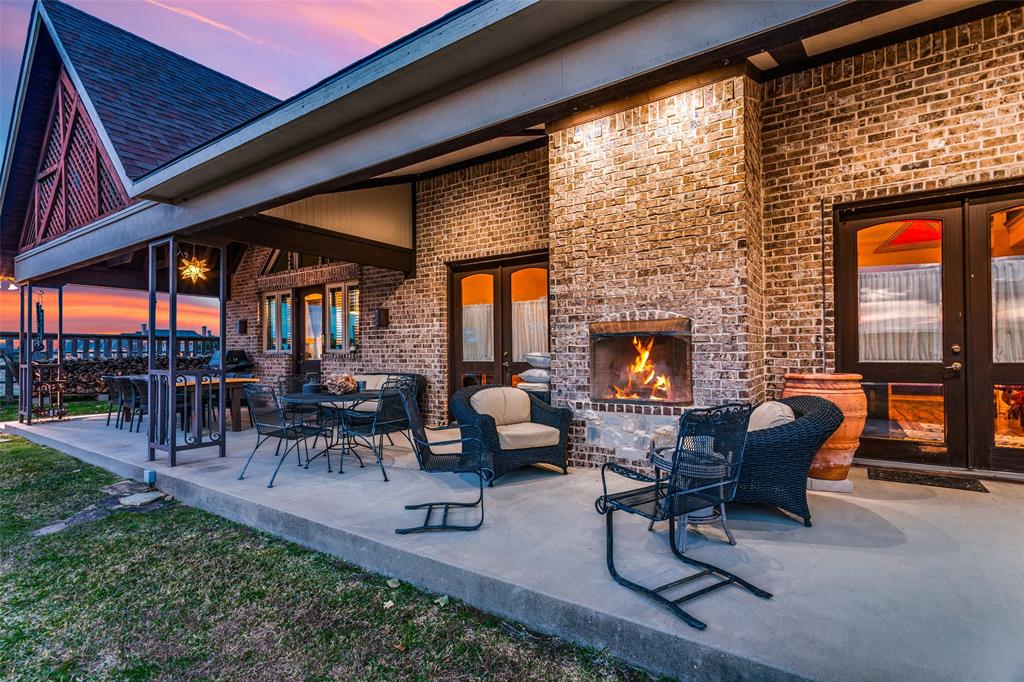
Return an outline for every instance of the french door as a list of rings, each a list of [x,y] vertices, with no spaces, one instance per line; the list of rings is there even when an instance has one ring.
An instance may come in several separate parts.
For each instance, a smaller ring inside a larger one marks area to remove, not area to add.
[[[295,290],[294,323],[295,337],[294,344],[294,357],[296,369],[301,377],[310,374],[320,374],[324,346],[325,314],[324,286],[313,286]]]
[[[1024,195],[957,200],[905,210],[841,215],[837,237],[836,285],[838,360],[839,370],[860,373],[868,400],[868,419],[857,456],[867,459],[893,460],[944,466],[1024,471]]]
[[[463,387],[481,384],[516,384],[520,373],[530,368],[525,357],[526,353],[548,351],[549,343],[548,322],[548,264],[546,255],[528,255],[499,261],[459,265],[452,268],[450,282],[450,342],[449,347],[450,393]]]

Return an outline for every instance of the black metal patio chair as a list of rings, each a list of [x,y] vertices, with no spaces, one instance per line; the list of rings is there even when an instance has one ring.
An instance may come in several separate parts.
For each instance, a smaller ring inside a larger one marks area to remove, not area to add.
[[[324,435],[323,428],[317,425],[312,425],[299,421],[293,422],[289,421],[284,409],[280,406],[273,388],[265,385],[251,384],[244,387],[245,396],[251,422],[257,431],[257,443],[247,460],[238,478],[242,480],[249,464],[258,449],[271,438],[278,439],[279,460],[270,479],[267,487],[273,487],[274,481],[282,465],[291,451],[295,450],[298,465],[302,467],[302,458],[299,449],[300,445],[305,446],[306,439],[319,435]],[[280,453],[281,443],[289,443],[284,452]],[[330,471],[330,458],[327,452],[328,471]],[[308,460],[308,449],[306,453]]]
[[[125,386],[127,380],[118,376],[105,375],[102,378],[106,385],[108,393],[108,410],[106,424],[109,427],[111,415],[116,411],[115,420],[115,428],[121,429],[123,426],[127,395],[131,389]]]
[[[478,426],[453,424],[439,427],[425,427],[418,406],[414,389],[407,384],[398,388],[406,413],[414,451],[421,470],[434,473],[473,473],[479,478],[479,494],[474,502],[436,502],[406,505],[407,510],[426,509],[426,515],[421,526],[396,529],[397,534],[408,534],[432,531],[472,531],[480,528],[484,519],[483,490],[485,481],[494,476],[489,454],[484,450]],[[471,509],[478,506],[480,510],[479,521],[474,524],[453,524],[448,522],[451,509]],[[441,512],[441,522],[431,524],[432,516],[436,510]]]
[[[667,478],[655,477],[612,463],[606,463],[601,469],[603,493],[596,501],[597,512],[606,515],[606,549],[608,570],[616,582],[649,598],[695,628],[703,630],[707,625],[682,609],[680,605],[727,585],[739,585],[757,596],[768,599],[773,595],[725,570],[685,555],[676,543],[676,519],[695,511],[724,504],[734,496],[743,457],[747,426],[751,409],[748,405],[726,405],[714,408],[689,410],[682,416],[671,460],[660,463],[669,473]],[[623,577],[615,568],[613,548],[613,515],[618,510],[654,521],[669,521],[669,545],[676,558],[701,570],[657,587],[647,587]],[[606,475],[608,471],[647,485],[619,492],[608,492]],[[673,598],[665,595],[688,583],[709,577],[717,581]]]
[[[389,480],[383,462],[383,440],[386,435],[408,428],[408,418],[402,397],[403,391],[415,391],[415,382],[404,376],[397,376],[388,379],[379,389],[375,411],[367,412],[349,408],[338,409],[337,413],[341,420],[340,425],[343,443],[342,457],[347,450],[355,453],[356,444],[361,444],[369,448],[375,456],[385,481]]]

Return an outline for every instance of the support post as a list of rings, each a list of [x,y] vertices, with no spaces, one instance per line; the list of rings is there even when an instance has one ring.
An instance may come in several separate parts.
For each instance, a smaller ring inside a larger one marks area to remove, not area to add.
[[[176,365],[177,347],[177,282],[176,271],[177,243],[176,238],[172,236],[167,242],[168,254],[167,258],[168,268],[168,316],[169,322],[167,351],[168,365],[168,390],[169,396],[165,415],[161,413],[160,418],[166,418],[168,438],[168,450],[169,466],[174,467],[176,463],[176,449],[177,441],[175,425],[177,394],[177,369]]]
[[[19,388],[18,411],[18,417],[19,423],[23,423],[25,418],[25,399],[24,370],[26,363],[25,322],[25,315],[26,305],[25,301],[26,287],[24,284],[19,291],[19,297],[20,309],[19,313],[18,360],[18,365],[17,369]]]
[[[32,329],[34,317],[32,303],[33,285],[29,282],[26,287],[26,302],[25,306],[26,318],[26,334],[23,345],[26,359],[23,375],[24,380],[22,388],[25,393],[25,423],[31,426],[34,406],[34,382]]]
[[[153,374],[156,368],[155,353],[155,336],[157,293],[157,244],[150,244],[148,248],[147,260],[149,289],[148,306],[148,323],[146,344],[147,354],[147,384],[148,402],[154,413],[159,399],[158,392],[159,388],[157,384],[159,377]],[[155,420],[151,414],[147,425],[148,439],[148,456],[149,462],[155,460],[155,451],[154,444],[159,432]]]
[[[57,345],[57,381],[60,388],[57,392],[57,410],[56,414],[63,416],[62,405],[63,407],[63,382],[64,378],[63,369],[63,359],[64,353],[63,340],[63,285],[58,287],[58,316]]]
[[[219,247],[219,356],[220,360],[219,373],[218,409],[219,447],[219,457],[226,457],[226,378],[225,374],[226,362],[226,310],[228,278],[227,248],[224,244]]]

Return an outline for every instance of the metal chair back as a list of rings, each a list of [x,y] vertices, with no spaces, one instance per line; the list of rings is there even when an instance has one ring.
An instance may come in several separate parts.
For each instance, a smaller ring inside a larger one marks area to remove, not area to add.
[[[655,466],[670,472],[669,483],[671,492],[705,490],[713,497],[715,502],[729,502],[735,494],[741,466],[751,408],[748,404],[729,404],[711,408],[689,410],[681,418],[675,449],[672,454],[671,462],[661,461],[652,462]]]
[[[373,427],[373,433],[379,433],[390,429],[386,427],[405,427],[408,423],[406,404],[403,398],[403,394],[410,393],[414,396],[416,388],[413,379],[406,377],[398,376],[388,378],[379,389]]]
[[[132,393],[134,405],[136,409],[141,408],[144,410],[148,408],[149,388],[147,379],[141,379],[133,378],[126,380],[126,385]]]
[[[246,384],[243,389],[246,397],[247,408],[250,418],[250,422],[256,427],[258,435],[267,435],[281,431],[285,426],[286,421],[284,411],[279,405],[275,391],[272,387],[260,384]]]

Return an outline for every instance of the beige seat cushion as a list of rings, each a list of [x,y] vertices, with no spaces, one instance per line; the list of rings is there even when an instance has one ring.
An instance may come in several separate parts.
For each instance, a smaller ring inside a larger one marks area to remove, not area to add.
[[[520,389],[509,387],[495,387],[480,390],[474,393],[470,398],[471,407],[479,414],[486,414],[494,418],[497,426],[530,422],[531,408],[529,395]]]
[[[784,403],[773,401],[768,401],[756,407],[751,414],[748,425],[748,432],[756,431],[771,428],[789,423],[795,420],[795,415],[791,407]]]
[[[355,374],[353,376],[356,381],[366,381],[366,391],[379,391],[380,389],[389,378],[389,375],[383,374]],[[377,411],[378,401],[374,400],[369,400],[352,407],[356,411],[373,413]]]
[[[541,424],[529,422],[522,422],[497,426],[497,430],[500,447],[504,450],[513,450],[553,446],[558,445],[560,440],[560,431],[556,428]]]
[[[461,439],[461,431],[458,427],[440,430],[425,430],[427,441],[432,444],[435,443]],[[435,446],[431,445],[431,451],[435,454],[441,455],[448,454],[461,454],[462,450],[462,443],[454,443],[454,444]]]

